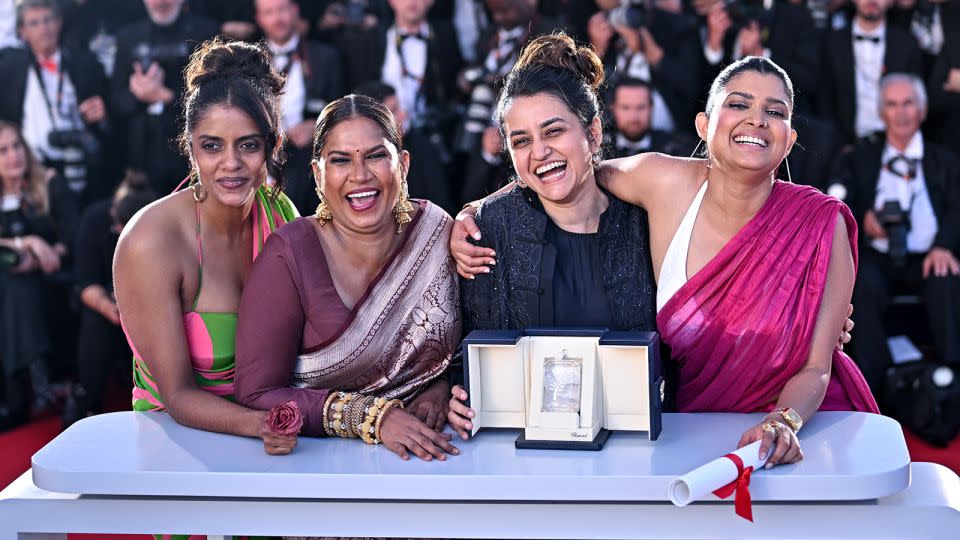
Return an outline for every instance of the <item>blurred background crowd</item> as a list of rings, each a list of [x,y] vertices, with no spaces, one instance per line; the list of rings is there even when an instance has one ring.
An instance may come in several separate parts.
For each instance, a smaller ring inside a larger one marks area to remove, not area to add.
[[[510,178],[510,162],[490,113],[499,84],[530,37],[559,30],[595,47],[607,67],[605,156],[620,157],[648,151],[690,156],[696,145],[693,118],[703,108],[708,85],[725,64],[748,55],[767,56],[788,71],[797,90],[794,123],[799,142],[778,177],[816,187],[849,203],[859,221],[861,242],[853,352],[886,413],[918,416],[916,388],[952,422],[928,428],[950,439],[960,416],[960,383],[952,376],[960,361],[960,147],[960,5],[956,0],[0,0],[0,186],[0,431],[62,404],[65,424],[102,409],[104,390],[113,376],[129,384],[131,355],[122,333],[111,281],[111,259],[122,226],[143,206],[173,191],[188,174],[188,162],[174,146],[181,116],[182,71],[195,45],[216,35],[267,43],[287,80],[282,106],[286,140],[288,194],[302,214],[311,214],[318,202],[308,164],[315,118],[328,102],[354,91],[384,101],[402,125],[405,146],[411,153],[410,196],[429,199],[454,215],[464,203],[494,192]],[[893,364],[918,355],[924,362]],[[928,413],[920,422],[941,422]]]

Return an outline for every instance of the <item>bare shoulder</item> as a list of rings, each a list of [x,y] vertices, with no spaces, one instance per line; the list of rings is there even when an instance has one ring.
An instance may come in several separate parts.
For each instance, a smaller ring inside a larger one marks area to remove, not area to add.
[[[116,265],[135,265],[148,261],[152,264],[164,264],[164,260],[169,261],[188,246],[184,242],[185,223],[194,223],[193,202],[189,193],[179,192],[160,199],[148,205],[136,213],[125,226],[118,241],[114,260]]]
[[[706,161],[702,159],[676,157],[660,153],[643,153],[637,155],[603,162],[601,169],[601,181],[606,188],[625,201],[647,208],[656,201],[661,193],[670,192],[679,188],[699,187],[697,180],[705,177],[707,168]]]

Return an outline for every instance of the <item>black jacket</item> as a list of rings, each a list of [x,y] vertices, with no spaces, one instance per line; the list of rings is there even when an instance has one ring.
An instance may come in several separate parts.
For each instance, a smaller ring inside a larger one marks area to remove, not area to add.
[[[856,81],[853,46],[852,24],[845,29],[833,31],[827,35],[824,44],[822,60],[822,73],[816,95],[818,113],[833,121],[843,137],[845,143],[854,143],[856,139],[855,123],[856,115]],[[922,77],[923,62],[921,52],[912,35],[888,23],[886,31],[883,71],[882,75],[889,73],[911,73]]]
[[[0,118],[19,125],[22,121],[28,73],[34,61],[32,53],[25,49],[10,49],[0,57],[0,74],[5,82],[4,90],[0,95]],[[84,49],[72,49],[62,46],[61,51],[63,68],[76,90],[78,104],[93,96],[101,96],[106,102],[108,97],[107,81],[101,65],[93,54]]]
[[[482,234],[481,245],[493,248],[497,254],[497,263],[490,274],[481,274],[470,280],[461,280],[461,302],[464,310],[463,336],[475,329],[522,329],[553,324],[552,282],[557,251],[544,240],[548,217],[535,194],[529,189],[515,188],[509,192],[486,200],[475,217]],[[601,217],[599,229],[603,281],[614,319],[610,323],[610,329],[648,331],[655,330],[655,296],[646,211],[619,200],[608,193],[609,206]]]
[[[956,255],[960,253],[960,160],[947,149],[924,139],[924,155],[922,163],[924,178],[938,226],[938,232],[934,240],[934,246],[946,248]],[[847,190],[845,201],[861,224],[866,211],[874,205],[885,140],[858,144],[853,152],[840,158],[836,170]],[[861,234],[861,241],[866,241],[865,235]]]

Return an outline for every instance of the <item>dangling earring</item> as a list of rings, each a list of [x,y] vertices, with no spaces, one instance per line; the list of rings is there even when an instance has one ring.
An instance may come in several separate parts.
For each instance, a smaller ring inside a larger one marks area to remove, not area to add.
[[[406,181],[403,181],[401,193],[393,210],[395,220],[397,224],[396,233],[401,233],[404,225],[412,221],[412,219],[409,214],[413,212],[414,208],[409,199],[408,186]]]
[[[320,188],[316,187],[316,192],[320,200],[316,210],[316,221],[322,226],[332,220],[332,215],[327,205],[324,201]]]
[[[516,185],[520,188],[525,190],[528,186],[518,174],[516,177]]]
[[[199,178],[199,173],[195,170],[191,172],[192,180],[190,185],[193,193],[194,200],[198,203],[202,202],[206,198],[207,194],[202,185]]]
[[[788,180],[788,182],[793,183],[792,181],[792,177],[789,164],[788,156],[785,156],[784,161],[786,169]]]

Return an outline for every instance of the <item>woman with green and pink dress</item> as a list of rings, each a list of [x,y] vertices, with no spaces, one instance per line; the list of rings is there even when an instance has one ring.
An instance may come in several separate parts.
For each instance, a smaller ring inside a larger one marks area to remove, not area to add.
[[[114,284],[123,327],[134,355],[133,408],[137,411],[166,411],[176,422],[194,428],[262,439],[266,453],[287,454],[296,446],[296,435],[280,436],[266,426],[267,413],[238,405],[234,400],[236,315],[244,282],[267,237],[281,225],[298,216],[296,210],[282,192],[285,179],[281,157],[282,137],[279,98],[284,78],[272,68],[267,50],[247,43],[214,41],[199,46],[185,71],[184,122],[179,144],[191,161],[191,185],[144,208],[131,221],[119,240],[114,261]]]

